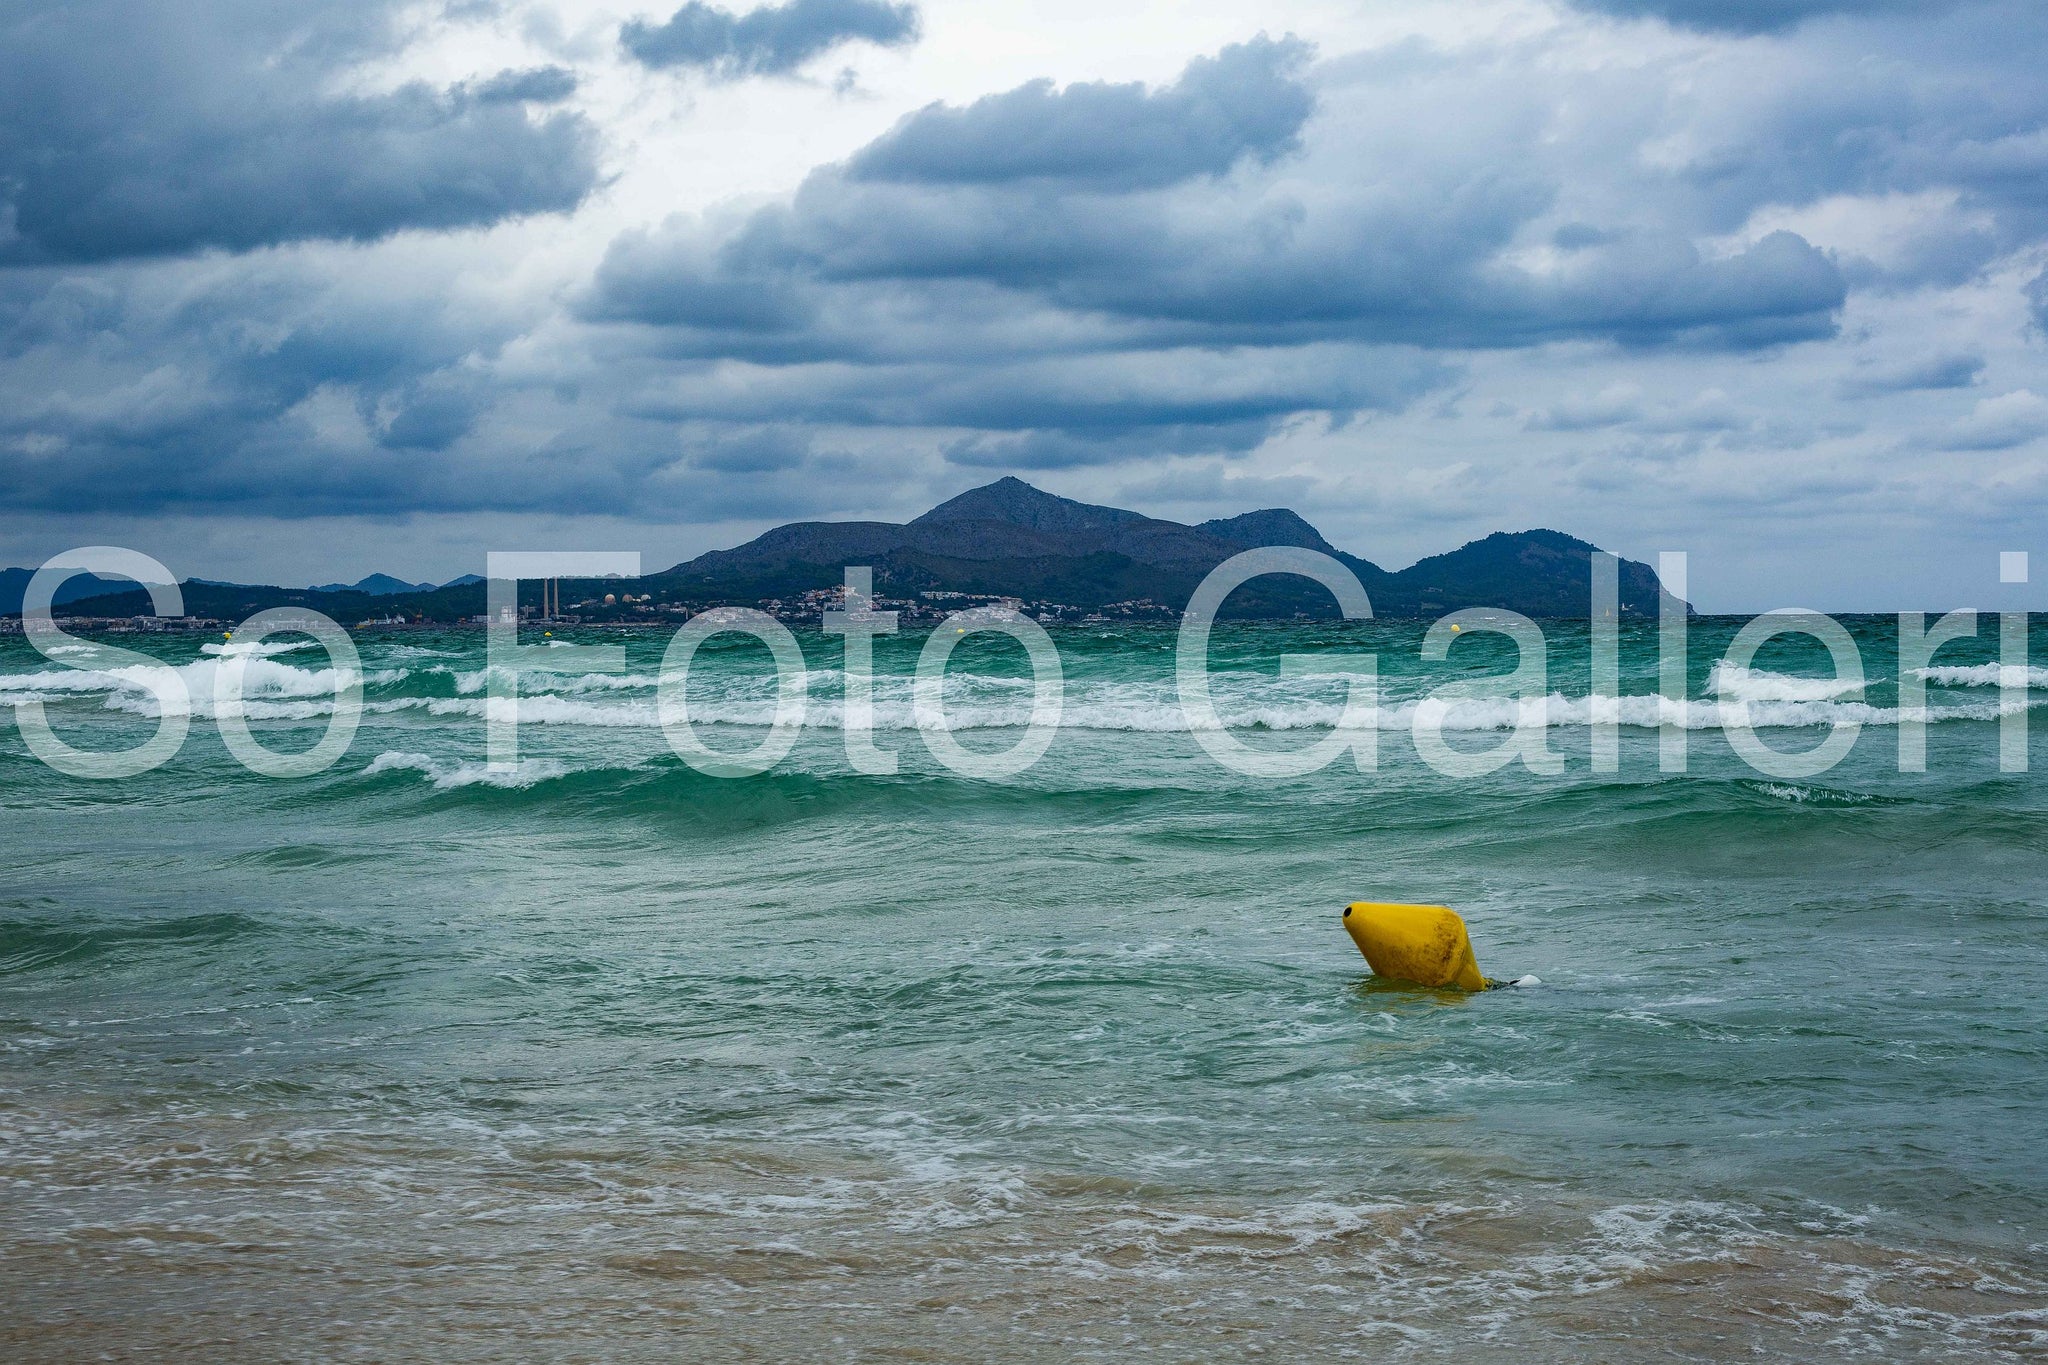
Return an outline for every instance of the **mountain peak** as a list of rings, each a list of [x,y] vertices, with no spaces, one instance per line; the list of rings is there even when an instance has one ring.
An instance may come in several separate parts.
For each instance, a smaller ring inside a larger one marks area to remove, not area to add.
[[[1039,531],[1058,533],[1103,530],[1151,520],[1136,512],[1088,504],[1050,494],[1014,476],[1006,476],[991,483],[968,490],[931,509],[908,524],[915,526],[966,520],[995,521]]]
[[[833,588],[846,565],[872,566],[876,585],[903,595],[919,591],[1000,594],[1091,609],[1143,601],[1169,606],[1189,599],[1203,575],[1242,549],[1289,545],[1338,556],[1367,585],[1376,611],[1386,615],[1434,615],[1463,606],[1501,606],[1533,616],[1584,616],[1589,604],[1591,544],[1552,530],[1498,533],[1395,573],[1335,550],[1310,523],[1288,508],[1268,508],[1192,525],[1052,495],[1016,477],[1003,477],[948,499],[910,522],[798,522],[775,528],[740,547],[709,552],[673,569],[693,592],[734,601]],[[1324,590],[1282,577],[1251,590],[1234,612],[1288,617],[1331,610]],[[1625,560],[1620,569],[1621,611],[1634,617],[1655,613],[1661,589],[1649,566]]]
[[[380,572],[371,574],[353,584],[335,583],[316,585],[308,590],[322,592],[339,592],[354,591],[373,596],[387,596],[433,590],[435,585],[423,582],[413,583]]]
[[[1337,552],[1310,523],[1289,508],[1268,508],[1204,522],[1197,529],[1246,547],[1291,546],[1306,548],[1333,555]]]

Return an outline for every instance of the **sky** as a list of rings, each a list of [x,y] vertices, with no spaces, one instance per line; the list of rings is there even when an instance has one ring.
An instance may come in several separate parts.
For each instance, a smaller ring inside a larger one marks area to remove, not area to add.
[[[30,565],[75,545],[126,545],[186,576],[287,583],[479,573],[488,549],[637,550],[653,570],[793,519],[902,518],[1007,473],[1053,492],[1187,521],[1289,505],[1341,547],[1393,569],[1497,530],[1554,527],[1636,559],[1687,551],[1692,601],[1706,611],[2048,606],[2048,7],[2035,0],[1488,0],[1240,4],[797,0],[767,5],[344,0],[15,0],[0,16],[0,563]],[[2002,550],[2032,550],[2035,583],[2000,586]]]

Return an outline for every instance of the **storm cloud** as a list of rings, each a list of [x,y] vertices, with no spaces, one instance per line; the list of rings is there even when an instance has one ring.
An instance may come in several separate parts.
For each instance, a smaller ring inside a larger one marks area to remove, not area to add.
[[[332,90],[337,76],[392,49],[391,5],[215,3],[175,7],[121,0],[13,5],[0,23],[0,261],[92,261],[218,249],[239,250],[308,239],[373,240],[409,228],[454,229],[576,207],[597,180],[594,129],[577,113],[529,110],[567,97],[574,80],[561,70],[511,72],[468,89],[439,89],[415,80],[375,94]]]
[[[913,43],[919,35],[919,14],[915,4],[892,4],[882,0],[792,0],[781,6],[765,6],[741,14],[692,0],[659,25],[636,19],[622,26],[620,43],[634,59],[652,68],[695,68],[727,80],[753,75],[782,75],[847,42],[863,41],[886,47]]]
[[[1450,379],[1443,353],[1572,339],[1745,350],[1831,335],[1847,288],[1833,260],[1784,229],[1708,257],[1677,224],[1633,221],[1564,233],[1538,269],[1516,257],[1515,244],[1557,211],[1570,167],[1544,148],[1552,132],[1513,103],[1450,134],[1419,138],[1401,107],[1437,94],[1429,63],[1311,86],[1308,48],[1296,39],[1258,39],[1196,60],[1164,87],[1031,84],[960,107],[927,106],[840,164],[815,171],[789,200],[725,227],[686,218],[615,241],[581,307],[590,321],[652,328],[646,343],[673,357],[739,358],[778,373],[771,387],[786,413],[820,419],[967,430],[943,446],[950,463],[1044,469],[1124,460],[1148,453],[1245,452],[1299,415],[1395,411]],[[861,399],[849,399],[845,365],[859,366]]]
[[[1754,34],[1784,30],[1816,17],[1891,14],[1936,15],[1952,7],[1948,0],[1572,0],[1582,8],[1624,17],[1654,17],[1679,26]]]
[[[1064,490],[1205,518],[1306,489],[1336,522],[1441,544],[1513,522],[1807,532],[1832,518],[1849,545],[1907,534],[1906,518],[2017,525],[2048,510],[2040,349],[2048,343],[2048,92],[2031,73],[2048,38],[2038,7],[2001,0],[1922,5],[1587,0],[1498,31],[1358,43],[1312,9],[1162,47],[1024,58],[985,13],[919,10],[859,0],[726,11],[702,3],[621,27],[548,6],[207,2],[179,11],[107,1],[10,11],[0,30],[0,513],[66,525],[103,515],[196,519],[603,516],[705,536],[719,518],[914,512],[984,472],[1056,470]],[[848,43],[899,48],[877,82],[778,80]]]
[[[1059,90],[1045,79],[957,108],[936,104],[914,113],[851,159],[846,170],[850,181],[992,185],[1017,182],[1108,191],[1160,187],[1203,174],[1220,175],[1246,156],[1266,164],[1296,147],[1299,129],[1313,108],[1313,96],[1297,79],[1311,52],[1300,40],[1272,41],[1262,38],[1192,62],[1174,85],[1153,92],[1138,84],[1079,83]]]

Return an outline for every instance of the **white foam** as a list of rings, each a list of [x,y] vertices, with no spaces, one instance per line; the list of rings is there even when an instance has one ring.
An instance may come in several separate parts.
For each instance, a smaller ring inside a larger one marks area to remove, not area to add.
[[[1902,710],[1849,699],[1844,682],[1717,666],[1709,681],[1716,697],[1673,702],[1655,694],[1608,698],[1551,694],[1526,704],[1511,696],[1451,700],[1444,714],[1444,732],[1508,731],[1528,713],[1549,729],[1574,729],[1608,721],[1637,730],[1671,724],[1689,730],[1718,730],[1742,721],[1758,729],[1796,729],[1851,724],[1882,728],[1903,722],[1987,721],[2048,702],[2048,697],[1999,696]],[[232,656],[243,671],[244,715],[256,719],[308,719],[327,714],[348,675],[333,668],[303,668],[266,656],[267,644],[242,656],[213,652],[189,663],[95,670],[66,667],[0,676],[0,704],[47,696],[106,693],[108,709],[155,717],[159,703],[149,684],[176,677],[185,684],[192,715],[212,718],[215,670]],[[550,673],[522,669],[515,715],[521,723],[643,729],[659,727],[655,674]],[[1276,678],[1269,674],[1220,670],[1212,675],[1213,728],[1228,730],[1330,730],[1344,721],[1346,684],[1336,677]],[[1138,681],[1075,679],[1065,683],[1061,727],[1085,731],[1173,733],[1190,729],[1171,677]],[[946,678],[945,728],[954,731],[1020,729],[1032,719],[1032,679],[956,672]],[[690,719],[700,725],[764,728],[775,716],[774,677],[767,672],[702,669],[690,681]],[[451,679],[456,696],[404,698],[366,704],[365,711],[423,708],[432,715],[485,717],[507,704],[484,698],[491,672],[435,664],[423,671]],[[873,725],[881,733],[920,730],[911,677],[887,675],[873,679]],[[844,729],[843,676],[835,669],[812,670],[806,726],[824,730]],[[1999,678],[1996,665],[1923,670],[1931,682],[1993,686]],[[1385,732],[1410,731],[1418,704],[1413,698],[1384,701],[1374,723]],[[392,686],[416,675],[406,668],[387,668],[356,675],[366,689]],[[1386,679],[1392,689],[1428,685],[1426,678]]]
[[[605,705],[549,694],[523,696],[514,701],[492,698],[447,698],[424,701],[425,710],[436,716],[471,716],[489,719],[515,719],[519,724],[555,725],[578,725],[596,727],[657,729],[660,717],[652,701]],[[758,722],[765,726],[772,717],[772,704],[768,709],[769,717]]]
[[[2048,688],[2048,668],[2024,666],[2006,666],[1995,662],[1976,665],[1927,667],[1915,670],[1919,677],[1935,685],[1958,687],[1974,686]]]
[[[1852,805],[1866,804],[1875,799],[1865,794],[1827,788],[1809,787],[1787,782],[1744,782],[1744,786],[1777,799],[1797,804]]]
[[[389,751],[379,754],[363,771],[364,777],[395,771],[418,772],[427,778],[436,790],[449,790],[478,785],[509,789],[524,789],[568,774],[572,769],[557,760],[545,758],[522,759],[509,769],[494,769],[482,762],[443,760],[419,753]]]
[[[104,670],[59,669],[0,676],[0,698],[13,699],[20,693],[55,694],[108,693],[107,709],[154,717],[161,712],[160,691],[183,685],[185,701],[178,711],[200,717],[215,717],[214,686],[223,658],[210,655],[183,665],[136,665]],[[332,668],[304,669],[272,661],[253,653],[235,660],[241,671],[242,714],[256,717],[262,704],[294,699],[333,698],[347,683],[375,686],[403,679],[404,670],[385,670],[366,674]]]
[[[2003,701],[1901,709],[1851,701],[1670,701],[1660,696],[1572,697],[1555,693],[1528,704],[1538,723],[1550,729],[1584,728],[1603,720],[1639,730],[1668,724],[1707,732],[1742,723],[1761,729],[1829,727],[1843,723],[1885,728],[1912,718],[1931,723],[1959,720],[1993,720],[2025,706],[2048,705],[2048,699],[2024,703]],[[1191,728],[1171,685],[1082,683],[1068,686],[1060,726],[1084,731],[1181,733]],[[432,715],[513,716],[521,723],[627,728],[656,728],[661,721],[654,699],[608,702],[542,692],[509,702],[477,697],[440,698],[421,702]],[[1342,703],[1253,693],[1230,696],[1217,689],[1213,729],[1329,730],[1345,717]],[[949,685],[945,724],[950,731],[1023,728],[1032,712],[1028,679],[998,695]],[[691,697],[689,716],[692,724],[764,729],[773,722],[776,701],[766,686],[726,687],[710,698]],[[1524,704],[1514,697],[1459,699],[1448,704],[1441,728],[1447,733],[1481,733],[1511,730],[1524,715]],[[923,728],[908,696],[895,698],[878,678],[872,723],[877,732],[908,732]],[[826,731],[845,728],[844,706],[836,697],[812,695],[805,726]],[[1412,729],[1418,703],[1406,701],[1380,707],[1376,728],[1402,734]]]
[[[515,679],[521,693],[577,693],[598,691],[651,690],[659,686],[660,676],[651,674],[561,673],[531,669],[513,670],[489,667],[472,671],[464,671],[437,664],[426,671],[450,676],[458,695],[471,695],[486,691],[494,678],[505,680]]]
[[[1707,683],[1708,690],[1729,701],[1772,702],[1819,702],[1845,697],[1861,692],[1863,683],[1835,678],[1809,678],[1738,666],[1719,661],[1712,666]]]
[[[227,657],[267,657],[300,650],[318,647],[317,641],[309,640],[294,641],[211,642],[200,645],[202,654]]]

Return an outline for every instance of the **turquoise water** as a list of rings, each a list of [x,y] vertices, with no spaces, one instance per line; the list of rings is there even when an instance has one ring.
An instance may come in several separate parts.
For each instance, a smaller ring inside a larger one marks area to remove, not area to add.
[[[1618,774],[1590,772],[1585,628],[1548,623],[1558,774],[1447,778],[1418,761],[1399,706],[1427,688],[1508,668],[1504,641],[1480,636],[1426,666],[1410,623],[1218,628],[1218,710],[1243,742],[1283,749],[1320,739],[1338,714],[1341,680],[1275,676],[1279,653],[1375,649],[1390,705],[1374,774],[1349,762],[1285,782],[1235,775],[1198,748],[1174,705],[1171,629],[1061,629],[1067,720],[1043,761],[1012,780],[963,779],[934,763],[915,731],[907,682],[921,636],[879,642],[878,742],[901,753],[896,777],[852,773],[842,750],[837,639],[797,632],[818,673],[812,724],[770,774],[722,780],[685,767],[653,727],[662,634],[628,632],[629,676],[527,679],[516,771],[485,767],[481,633],[362,634],[368,713],[346,756],[319,777],[267,780],[229,758],[203,701],[181,754],[145,777],[101,784],[55,775],[0,727],[0,793],[10,838],[0,917],[0,1341],[43,1358],[154,1349],[182,1357],[1053,1358],[1474,1355],[1521,1359],[2010,1358],[2048,1351],[2048,1041],[2048,747],[2035,714],[2031,773],[2000,773],[1993,631],[1941,654],[1925,774],[1896,772],[1896,656],[1887,621],[1850,620],[1871,681],[1859,697],[1820,683],[1825,654],[1786,645],[1745,676],[1711,671],[1739,621],[1694,623],[1688,772],[1660,773],[1655,728],[1622,726]],[[1353,899],[1442,901],[1464,912],[1488,974],[1541,983],[1468,998],[1372,980],[1337,918]],[[17,638],[0,639],[0,698],[44,697],[58,731],[83,747],[137,743],[155,723],[136,682],[60,674]],[[972,636],[956,652],[949,714],[970,749],[1011,745],[1030,704],[1014,644]],[[702,651],[690,698],[715,744],[744,748],[773,711],[766,651],[728,636]],[[312,744],[334,701],[319,652],[292,649],[251,666],[256,733],[281,750]],[[1741,692],[1779,749],[1810,748],[1833,719],[1866,722],[1848,759],[1811,779],[1764,777],[1732,755],[1713,700]],[[140,643],[204,692],[215,661],[193,637]],[[1624,692],[1655,690],[1655,629],[1626,628]],[[1452,720],[1464,748],[1499,743],[1506,708],[1476,704]]]

